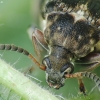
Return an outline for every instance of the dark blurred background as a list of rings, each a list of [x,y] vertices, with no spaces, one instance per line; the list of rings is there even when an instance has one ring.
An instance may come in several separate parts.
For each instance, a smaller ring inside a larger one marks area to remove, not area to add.
[[[29,26],[33,25],[42,30],[43,30],[41,27],[42,24],[41,23],[40,11],[41,7],[40,5],[42,4],[43,0],[0,0],[0,43],[3,44],[14,44],[27,50],[35,56],[36,56],[32,42],[29,38],[27,31],[29,27]],[[37,67],[33,63],[30,59],[22,54],[16,53],[18,52],[6,51],[0,51],[0,58],[4,60],[11,65],[22,72],[24,72],[33,65],[34,66],[34,70],[31,74],[31,75],[39,80],[43,81],[41,82],[34,79],[32,79],[42,86],[48,89],[57,95],[61,95],[66,98],[72,98],[78,96],[79,96],[78,83],[76,79],[70,79],[66,80],[66,82],[65,86],[58,90],[52,89],[49,88],[45,80],[45,73],[42,71]],[[95,86],[94,82],[89,79],[84,79],[84,83],[86,87],[88,95],[89,94],[96,94],[91,98],[90,99],[93,100],[99,100],[95,98],[97,98],[100,97],[100,93],[96,87],[94,90],[93,87]],[[81,66],[76,66],[75,68],[77,72],[77,70],[81,70]],[[97,70],[100,70],[100,68],[98,68],[98,69],[94,71],[98,75],[100,75],[99,71]],[[89,98],[87,96],[88,100]],[[93,89],[93,92],[92,90]],[[92,99],[93,98],[95,99]]]

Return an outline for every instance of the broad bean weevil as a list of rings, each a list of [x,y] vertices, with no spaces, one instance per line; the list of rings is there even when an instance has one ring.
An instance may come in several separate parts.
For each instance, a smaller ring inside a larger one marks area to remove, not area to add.
[[[8,50],[17,51],[26,55],[32,59],[34,63],[38,65],[40,69],[44,70],[46,73],[46,80],[49,86],[58,89],[63,86],[66,78],[77,78],[79,82],[79,85],[80,91],[86,94],[84,85],[82,81],[82,77],[85,76],[90,78],[95,81],[98,87],[100,88],[100,78],[90,72],[86,72],[86,71],[90,71],[94,69],[100,65],[100,28],[99,30],[100,22],[100,0],[94,0],[96,1],[90,0],[51,0],[46,4],[45,9],[43,12],[43,17],[46,21],[46,25],[43,34],[40,30],[36,29],[35,29],[32,35],[32,38],[36,52],[37,52],[38,55],[40,52],[39,48],[37,44],[38,44],[42,47],[48,51],[48,55],[44,57],[43,61],[41,62],[44,64],[41,64],[27,51],[23,49],[13,45],[5,44],[7,45],[1,44],[0,46],[0,50]],[[88,64],[89,66],[87,70],[82,72],[79,72],[72,74],[74,71],[74,66],[75,62],[77,64]]]

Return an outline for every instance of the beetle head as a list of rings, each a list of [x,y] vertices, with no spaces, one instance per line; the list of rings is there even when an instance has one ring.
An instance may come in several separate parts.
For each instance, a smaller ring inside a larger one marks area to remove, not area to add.
[[[74,69],[73,65],[69,62],[65,62],[67,61],[63,59],[63,60],[59,58],[59,59],[55,57],[52,58],[51,54],[50,56],[44,58],[43,63],[46,67],[46,80],[49,86],[55,88],[55,89],[59,89],[60,87],[64,86],[65,80],[65,74],[71,74],[72,73]],[[57,60],[54,60],[55,59]]]

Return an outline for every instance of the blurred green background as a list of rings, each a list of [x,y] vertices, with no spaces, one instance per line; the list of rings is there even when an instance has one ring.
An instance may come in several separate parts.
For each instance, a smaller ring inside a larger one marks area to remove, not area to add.
[[[3,44],[14,44],[27,50],[35,56],[36,56],[32,42],[29,38],[28,33],[27,35],[27,30],[29,26],[33,24],[34,25],[39,28],[41,28],[40,23],[40,4],[41,0],[0,0],[0,43]],[[24,72],[30,67],[33,65],[34,67],[34,71],[31,75],[42,81],[42,82],[37,81],[33,79],[35,81],[40,85],[48,89],[57,95],[61,95],[65,98],[74,98],[81,95],[77,94],[79,93],[77,81],[76,79],[70,79],[66,80],[66,82],[65,86],[58,90],[52,89],[50,89],[46,83],[45,78],[45,73],[42,71],[37,67],[33,63],[30,59],[22,54],[16,53],[18,52],[6,51],[0,51],[0,58],[4,60],[8,63],[12,65],[14,67],[22,72]],[[89,94],[96,94],[91,97],[91,98],[87,96],[85,99],[86,100],[98,100],[98,99],[100,96],[100,92],[96,87],[91,93],[92,88],[95,86],[94,82],[89,79],[84,79],[84,82],[86,86],[87,92]],[[99,71],[100,69],[99,67],[95,72],[99,75],[100,75]],[[76,66],[76,72],[78,69],[79,71],[81,67],[79,65],[77,68]],[[42,1],[43,3],[43,0]]]

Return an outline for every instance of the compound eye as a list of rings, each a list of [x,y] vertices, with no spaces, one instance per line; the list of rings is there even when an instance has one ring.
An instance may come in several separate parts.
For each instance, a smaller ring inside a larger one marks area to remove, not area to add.
[[[69,74],[72,73],[74,70],[74,66],[70,63],[68,63],[65,65],[60,69],[61,73],[67,74],[68,72]]]
[[[46,67],[51,69],[51,66],[50,61],[48,57],[45,57],[42,62]]]

